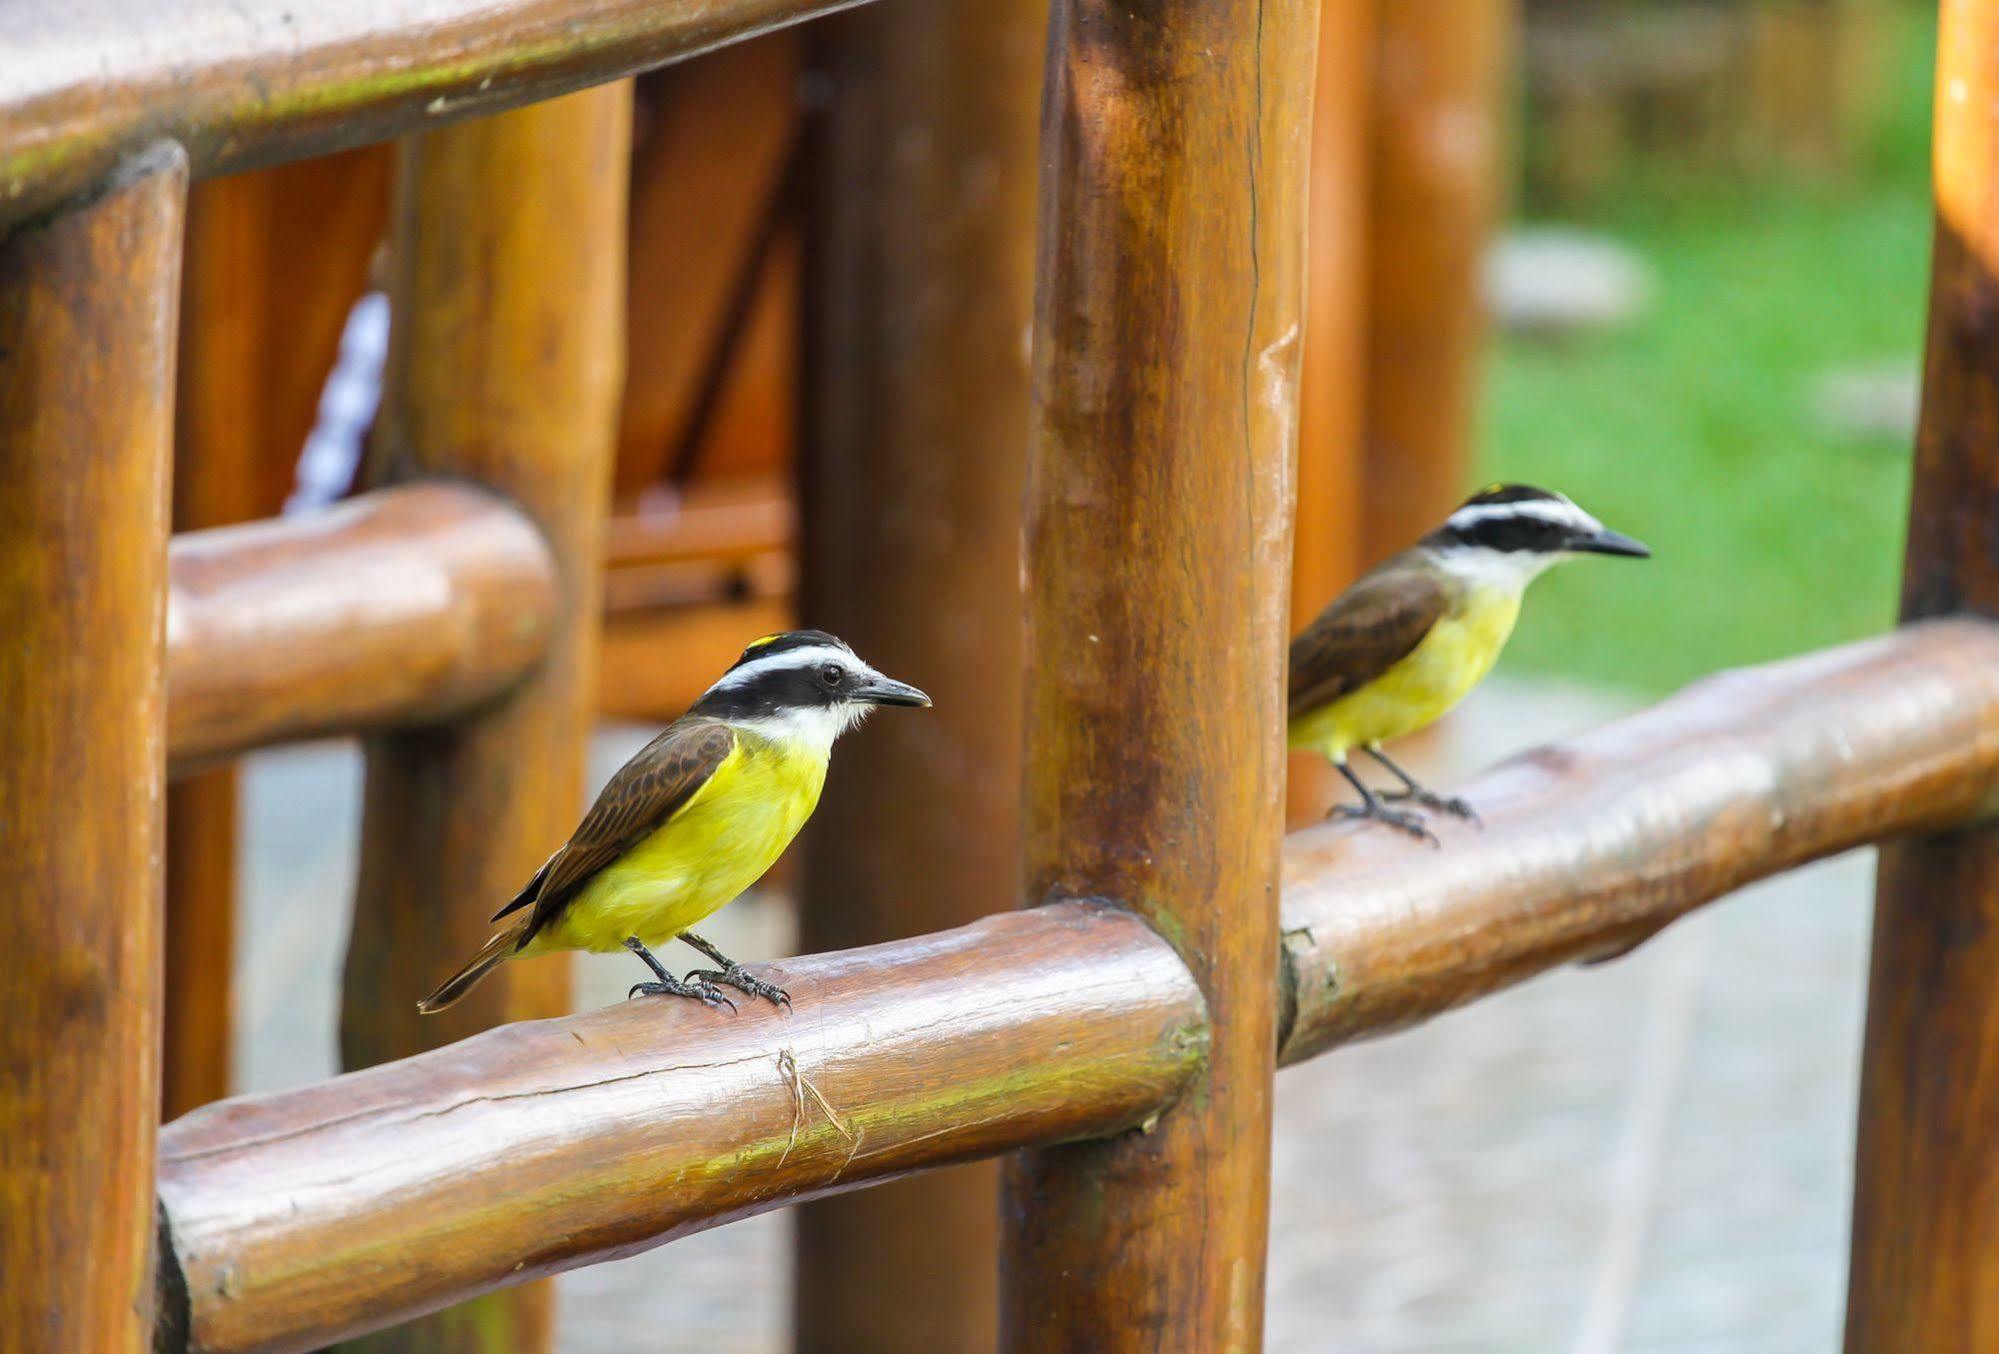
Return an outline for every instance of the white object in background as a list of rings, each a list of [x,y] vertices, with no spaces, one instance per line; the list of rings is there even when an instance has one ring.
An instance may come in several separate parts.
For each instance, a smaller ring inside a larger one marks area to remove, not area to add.
[[[364,294],[349,311],[335,361],[322,392],[315,425],[305,441],[295,472],[295,488],[283,507],[287,515],[325,508],[351,489],[360,463],[364,440],[379,406],[391,308],[386,293],[375,291]]]
[[[1651,302],[1654,278],[1642,258],[1610,238],[1566,228],[1545,227],[1513,230],[1503,235],[1487,254],[1483,283],[1484,297],[1497,323],[1508,331],[1553,337],[1615,329],[1636,319]]]

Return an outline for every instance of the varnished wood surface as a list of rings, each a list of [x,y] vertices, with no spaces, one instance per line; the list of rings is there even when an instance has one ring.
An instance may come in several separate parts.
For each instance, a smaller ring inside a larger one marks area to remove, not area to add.
[[[429,483],[373,491],[316,514],[180,535],[172,542],[168,615],[169,753],[180,767],[277,741],[442,719],[477,707],[509,689],[540,659],[555,633],[560,602],[550,549],[532,521],[497,496],[463,484]]]
[[[800,422],[802,620],[843,636],[874,664],[923,686],[937,702],[920,720],[882,721],[841,746],[803,845],[799,940],[811,952],[921,935],[1019,905],[1021,497],[1027,423],[1038,125],[1046,8],[1014,0],[900,1],[836,18],[807,31],[819,112],[809,128],[803,415]],[[978,1354],[992,1350],[997,1320],[997,1170],[985,1163],[813,1203],[799,1213],[795,1235],[793,1348],[801,1354]]]
[[[165,1129],[161,1178],[204,1349],[303,1348],[363,1320],[384,1320],[522,1275],[579,1264],[825,1189],[833,1165],[843,1185],[1037,1142],[1083,1137],[1148,1117],[1183,1080],[1198,1087],[1203,1007],[1189,976],[1159,939],[1118,912],[1075,905],[1003,915],[954,932],[771,966],[796,999],[791,1013],[749,1006],[737,1017],[644,1001],[565,1021],[524,1025],[332,1083],[210,1106]],[[1312,829],[1288,839],[1282,929],[1292,1000],[1281,1009],[1286,1063],[1459,1005],[1560,964],[1622,948],[1742,884],[1885,835],[1938,829],[1999,808],[1999,626],[1953,621],[1714,680],[1593,735],[1522,756],[1464,787],[1487,813],[1486,833],[1450,828],[1441,852],[1365,828]],[[815,1088],[859,1144],[832,1126]]]
[[[1486,327],[1479,278],[1499,199],[1504,98],[1516,8],[1509,0],[1392,0],[1373,4],[1372,162],[1367,189],[1367,369],[1362,566],[1370,565],[1413,543],[1463,497]]]
[[[421,1017],[414,1003],[485,941],[493,912],[517,892],[581,817],[583,758],[594,690],[604,534],[624,348],[622,321],[631,89],[619,84],[405,141],[398,171],[391,293],[396,314],[373,464],[384,479],[460,476],[504,493],[538,525],[555,558],[556,602],[545,652],[528,677],[499,699],[456,721],[368,738],[356,907],[344,966],[340,1031],[342,1066],[355,1069],[438,1046],[504,1019],[554,1015],[568,1008],[568,968],[561,959],[511,965],[446,1013]],[[526,1354],[547,1344],[553,1294],[538,1284],[364,1342],[371,1354]]]
[[[1485,830],[1438,818],[1439,851],[1376,828],[1331,824],[1291,834],[1285,854],[1284,944],[1291,998],[1281,1058],[1295,1062],[1352,1037],[1404,1027],[1563,963],[1634,945],[1682,914],[1755,880],[1881,837],[1955,823],[1999,803],[1999,627],[1948,623],[1705,680],[1654,708],[1577,739],[1524,753],[1458,787],[1484,817]]]
[[[271,388],[263,363],[284,347],[267,342],[262,286],[270,203],[266,185],[254,175],[195,185],[187,206],[179,324],[171,518],[176,532],[223,525],[267,515],[278,506],[262,502],[263,432]],[[166,807],[165,934],[162,1089],[162,1117],[170,1118],[230,1092],[238,789],[233,767],[216,767],[168,786]]]
[[[1880,861],[1861,1081],[1846,1354],[1969,1354],[1999,1346],[1999,1091],[1999,826],[1922,836],[1884,849]],[[1999,5],[1989,0],[1949,0],[1940,7],[1933,161],[1936,215],[1922,408],[1917,437],[1903,592],[1905,619],[1964,612],[1999,617]]]
[[[463,0],[203,0],[171,7],[112,0],[88,6],[25,4],[0,8],[0,49],[9,55],[0,77],[0,223],[41,211],[105,175],[123,157],[163,139],[183,143],[198,176],[301,158],[543,100],[847,7],[859,0]]]
[[[1364,481],[1363,418],[1366,390],[1368,186],[1373,114],[1373,4],[1322,0],[1312,127],[1306,322],[1301,358],[1296,518],[1289,627],[1293,635],[1306,626],[1362,569],[1367,494]],[[1287,820],[1296,826],[1319,821],[1332,803],[1351,792],[1331,764],[1315,751],[1289,754]]]
[[[1054,0],[1046,81],[1025,542],[1027,593],[1023,895],[1028,904],[1095,896],[1132,908],[1164,933],[1198,978],[1215,1033],[1200,1087],[1146,1135],[1032,1151],[1009,1162],[1003,1209],[1002,1348],[1020,1354],[1257,1350],[1261,1343],[1268,1212],[1278,873],[1285,757],[1281,734],[1304,269],[1303,233],[1317,11],[1315,0],[1131,6],[1100,0]]]
[[[6,975],[0,982],[0,1344],[20,1354],[136,1354],[148,1345],[152,1314],[153,1160],[159,1104],[165,690],[162,675],[176,318],[186,167],[178,153],[160,152],[132,167],[100,198],[0,240],[0,642],[0,859],[6,860]]]
[[[1101,1135],[1138,1123],[1167,1103],[1199,1066],[1202,1000],[1168,946],[1129,915],[1085,905],[995,916],[968,928],[874,949],[785,961],[765,970],[793,994],[792,1010],[748,1003],[735,1015],[683,1001],[645,999],[562,1020],[511,1025],[442,1050],[305,1089],[211,1105],[169,1126],[162,1142],[161,1191],[191,1303],[194,1350],[304,1350],[486,1288],[632,1252],[689,1231],[792,1201],[1030,1142]]]

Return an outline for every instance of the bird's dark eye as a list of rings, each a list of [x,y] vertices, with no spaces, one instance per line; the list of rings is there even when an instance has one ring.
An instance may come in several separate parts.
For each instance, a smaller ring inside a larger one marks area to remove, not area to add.
[[[820,668],[819,673],[820,678],[825,685],[830,688],[838,688],[846,676],[843,666],[836,663],[827,663]]]

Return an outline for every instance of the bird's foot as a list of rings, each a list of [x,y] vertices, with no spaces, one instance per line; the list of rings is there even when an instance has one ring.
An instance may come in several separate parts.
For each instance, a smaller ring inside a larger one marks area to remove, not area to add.
[[[1441,846],[1439,840],[1429,828],[1421,815],[1410,811],[1394,809],[1377,800],[1358,805],[1341,803],[1334,805],[1326,816],[1331,819],[1379,822],[1435,847]]]
[[[685,980],[674,978],[636,936],[626,938],[625,946],[639,957],[655,975],[656,981],[636,983],[628,990],[628,1000],[639,995],[660,996],[668,995],[695,998],[710,1006],[725,1005],[734,1013],[736,1004],[699,973],[690,973]]]
[[[677,996],[697,999],[710,1006],[726,1006],[733,1012],[737,1009],[734,1002],[712,983],[705,981],[699,973],[690,973],[687,980],[668,978],[635,984],[629,989],[628,1000],[640,995],[653,996]]]
[[[1415,788],[1407,790],[1380,793],[1380,798],[1386,803],[1410,802],[1433,811],[1447,814],[1483,828],[1482,820],[1470,803],[1461,797],[1440,795],[1427,789]]]
[[[791,1007],[791,1000],[785,989],[755,976],[739,964],[730,963],[723,969],[689,971],[688,980],[704,980],[734,988],[750,996],[764,999],[775,1005]]]

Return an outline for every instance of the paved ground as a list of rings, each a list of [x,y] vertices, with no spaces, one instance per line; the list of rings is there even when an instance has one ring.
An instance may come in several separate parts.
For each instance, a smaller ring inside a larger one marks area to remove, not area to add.
[[[1280,1077],[1269,1321],[1271,1350],[1312,1354],[1831,1354],[1838,1340],[1870,864],[1855,856],[1764,886],[1675,928],[1628,960],[1601,969],[1565,971],[1406,1034],[1344,1050]],[[239,1081],[248,1090],[295,1084],[330,1073],[335,986],[359,775],[347,749],[305,748],[256,757],[250,767]],[[774,1354],[785,1346],[787,1220],[774,1214],[563,1279],[563,1354]],[[1608,706],[1588,694],[1492,685],[1454,731],[1450,759],[1468,764],[1601,720]],[[733,952],[779,953],[791,932],[781,900],[739,903],[714,931]],[[584,964],[579,1000],[595,1005],[621,996],[631,966],[615,959]],[[599,741],[598,772],[606,775],[633,743],[616,733]]]

